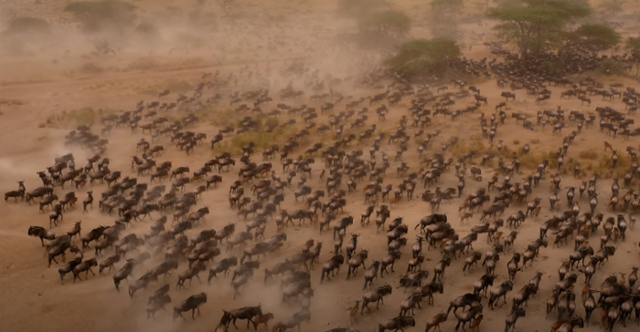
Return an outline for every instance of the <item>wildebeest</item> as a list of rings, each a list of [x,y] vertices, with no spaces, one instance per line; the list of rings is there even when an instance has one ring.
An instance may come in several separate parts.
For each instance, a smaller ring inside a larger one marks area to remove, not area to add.
[[[121,281],[126,279],[131,276],[133,271],[135,260],[133,259],[127,259],[127,260],[124,266],[114,274],[113,278],[115,287],[118,292],[119,290],[119,285]]]
[[[247,319],[247,327],[248,329],[251,322],[257,330],[257,323],[253,322],[253,318],[258,316],[262,316],[261,303],[257,306],[250,307],[244,307],[237,309],[228,311],[224,311],[224,313],[229,315],[230,323],[232,323],[236,329],[238,328],[236,324],[236,320],[242,320]]]
[[[216,279],[217,277],[217,273],[219,273],[224,272],[225,276],[227,275],[229,268],[234,267],[232,266],[237,266],[238,262],[238,258],[234,256],[230,256],[232,257],[225,258],[220,261],[213,266],[209,271],[208,283],[209,282],[210,284],[211,279],[215,277]]]
[[[383,332],[387,330],[395,330],[393,331],[403,330],[407,327],[415,327],[415,321],[413,317],[401,317],[399,316],[388,320],[383,323],[379,324],[378,328],[378,332]]]
[[[203,293],[198,294],[190,296],[190,297],[174,306],[174,311],[173,318],[174,320],[179,317],[185,319],[182,315],[183,312],[192,311],[192,319],[196,320],[195,319],[195,315],[196,311],[200,314],[199,306],[207,302],[207,294],[203,292]]]
[[[54,240],[56,237],[54,232],[39,226],[30,226],[28,230],[28,235],[30,236],[39,237],[41,241],[42,247],[44,247],[44,239],[49,240]]]

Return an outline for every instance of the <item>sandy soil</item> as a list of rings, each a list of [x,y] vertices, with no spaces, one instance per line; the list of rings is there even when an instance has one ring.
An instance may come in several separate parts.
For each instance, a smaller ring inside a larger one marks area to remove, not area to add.
[[[0,203],[0,287],[2,291],[0,313],[0,331],[115,331],[196,331],[213,330],[223,311],[260,303],[264,311],[275,313],[275,321],[284,320],[299,309],[298,305],[281,305],[278,281],[262,284],[262,270],[299,251],[305,240],[314,239],[325,244],[320,261],[329,260],[333,241],[330,232],[319,234],[317,228],[308,226],[285,228],[288,240],[280,252],[269,256],[241,296],[234,300],[229,276],[206,283],[206,272],[201,275],[203,282],[195,280],[184,289],[175,290],[176,275],[167,278],[174,304],[195,293],[208,292],[208,301],[202,308],[202,316],[195,321],[172,322],[170,305],[153,320],[147,319],[145,310],[148,295],[164,283],[153,283],[130,300],[125,291],[119,293],[114,289],[111,273],[72,284],[68,276],[65,285],[60,285],[56,264],[48,269],[37,239],[26,236],[29,225],[46,225],[48,212],[39,212],[37,206],[11,200]],[[155,92],[183,82],[196,85],[202,73],[218,70],[225,74],[249,64],[257,71],[265,70],[267,65],[277,68],[293,56],[286,52],[272,53],[257,66],[255,58],[235,59],[231,56],[213,61],[195,51],[188,55],[180,54],[153,56],[158,65],[146,70],[126,69],[128,64],[145,60],[133,55],[101,60],[105,68],[115,68],[99,75],[78,73],[79,55],[2,60],[3,84],[0,88],[0,98],[22,100],[24,105],[0,106],[0,187],[5,191],[17,189],[16,181],[24,179],[28,191],[41,185],[36,173],[52,163],[54,157],[71,152],[81,165],[91,154],[80,148],[64,148],[63,143],[67,130],[40,126],[48,116],[67,110],[85,107],[131,110],[138,100],[155,100]],[[350,325],[348,308],[363,295],[363,272],[351,280],[346,280],[346,266],[334,280],[319,285],[320,272],[317,264],[311,278],[316,293],[312,300],[312,321],[303,324],[302,331],[323,331],[333,327]],[[401,216],[410,227],[408,248],[403,248],[403,257],[396,265],[396,272],[375,281],[374,287],[388,283],[395,288],[379,309],[367,313],[353,326],[361,331],[374,331],[380,322],[398,315],[400,302],[409,295],[396,287],[405,269],[416,234],[413,228],[420,218],[431,213],[428,203],[415,198],[392,207],[391,219]],[[556,248],[543,248],[534,266],[518,274],[514,289],[519,290],[538,270],[545,273],[539,294],[528,304],[526,317],[519,319],[516,329],[523,332],[546,331],[556,318],[544,318],[545,303],[558,279],[556,270],[572,251],[572,245]],[[472,285],[485,272],[480,268],[462,273],[463,261],[457,260],[448,268],[444,277],[444,295],[436,294],[434,307],[424,304],[415,314],[417,326],[407,331],[422,330],[427,320],[447,307],[450,300],[472,290]],[[232,221],[242,230],[244,223],[228,205],[227,188],[236,178],[238,166],[223,175],[223,183],[216,189],[206,191],[197,207],[206,206],[211,210],[204,223],[186,233],[190,237],[207,228],[218,229]],[[533,151],[554,151],[561,146],[562,136],[552,136],[549,128],[526,132],[510,118],[500,127],[497,138],[514,151],[529,142]],[[119,129],[112,132],[106,156],[111,160],[111,168],[131,177],[130,158],[141,153],[134,148],[137,141],[150,136]],[[591,113],[596,106],[613,105],[596,97],[589,107],[574,99],[559,100],[560,88],[552,87],[552,101],[539,106],[521,90],[516,102],[509,102],[507,114],[514,110],[535,116],[536,110],[561,108]],[[474,141],[480,134],[478,114],[452,121],[437,117],[426,132],[443,131],[427,153],[437,153],[441,144],[453,136]],[[597,272],[592,283],[597,288],[607,275],[620,272],[627,273],[637,264],[639,234],[630,229],[626,241],[617,243],[618,250],[610,262]],[[621,152],[628,146],[638,147],[638,142],[607,136],[594,128],[584,129],[570,149],[569,156],[576,158],[581,151],[594,150],[601,154],[604,139]],[[531,197],[542,197],[543,211],[539,217],[529,218],[520,228],[514,251],[522,253],[528,243],[537,238],[540,224],[553,215],[549,208],[547,178]],[[111,225],[116,217],[100,213],[96,207],[85,214],[78,206],[64,215],[64,221],[53,230],[59,235],[71,229],[74,221],[82,220],[83,233],[99,225]],[[157,160],[197,169],[212,156],[207,144],[200,145],[189,158],[162,137],[166,152]],[[385,234],[377,234],[373,225],[362,228],[357,222],[348,231],[361,234],[359,247],[370,251],[370,260],[386,257]],[[462,200],[442,204],[440,213],[446,213],[453,227],[463,238],[480,219],[477,213],[468,224],[460,225],[457,208]],[[503,328],[509,309],[505,306],[493,311],[486,307],[480,331],[496,331]],[[407,98],[392,108],[386,122],[377,124],[381,132],[392,132],[411,101]],[[502,90],[491,80],[476,85],[489,99],[489,105],[480,109],[488,116],[492,113]],[[360,189],[349,195],[344,214],[359,217],[366,207],[362,193]],[[213,136],[218,130],[214,113],[191,130]],[[601,201],[597,211],[613,215],[606,207],[611,179],[600,180]],[[163,260],[158,254],[133,272],[135,279]],[[415,170],[419,168],[415,142],[411,142],[410,150],[403,159]],[[466,194],[484,186],[494,170],[486,168],[483,182],[467,181]],[[441,256],[438,250],[424,249],[429,273]],[[348,82],[334,89],[348,95],[371,95],[373,91],[353,90]],[[510,252],[498,264],[496,285],[507,279],[506,266]],[[303,205],[294,203],[292,189],[286,189],[283,208],[291,211]],[[437,185],[443,188],[455,187],[457,180],[452,172],[447,172]],[[105,185],[98,184],[74,191],[81,200],[89,189],[98,194],[107,189]],[[573,179],[569,170],[564,170],[562,187],[578,186],[583,179]],[[324,69],[333,60],[311,53],[309,61]],[[146,233],[151,223],[148,219],[124,231],[140,234]],[[318,161],[313,168],[314,178],[308,182],[314,189],[325,189],[316,178],[323,166]],[[384,184],[397,184],[402,180],[394,175],[397,162],[393,162]],[[332,142],[331,134],[314,135],[307,143]],[[484,253],[490,248],[482,234],[473,249]],[[598,309],[587,331],[598,331],[600,321]],[[454,330],[455,318],[451,316],[441,327],[445,331]],[[483,56],[488,50],[476,45],[468,56]],[[383,150],[390,156],[396,155],[394,145],[383,144]],[[276,78],[273,92],[287,84],[283,78]],[[266,233],[267,239],[276,232],[274,224],[269,222]],[[505,212],[506,216],[526,207],[513,205]],[[630,322],[628,329],[616,324],[617,331],[631,331],[637,326]],[[532,171],[523,169],[514,182],[519,182]],[[288,103],[316,105],[305,98]],[[584,315],[581,300],[577,298],[577,314]],[[54,189],[61,198],[69,189],[58,188]],[[375,115],[370,114],[367,126],[377,122]],[[584,212],[589,206],[584,198],[579,204]],[[280,175],[281,163],[273,160],[275,170]],[[572,123],[563,132],[564,136],[576,128]],[[333,75],[343,67],[335,65],[330,68]],[[623,104],[615,99],[613,106],[623,110]],[[240,253],[223,251],[221,258]],[[363,143],[349,149],[369,149]],[[325,123],[328,117],[322,116],[316,123]],[[616,80],[632,86],[638,85],[630,81]],[[581,289],[584,279],[580,276],[577,286]],[[85,258],[93,257],[93,251],[86,251]],[[186,263],[180,263],[179,273],[186,268]],[[458,106],[471,102],[467,99],[459,102]],[[147,183],[148,175],[138,179]],[[196,188],[191,183],[186,190]],[[154,212],[154,220],[161,216]],[[110,255],[110,250],[99,261]]]

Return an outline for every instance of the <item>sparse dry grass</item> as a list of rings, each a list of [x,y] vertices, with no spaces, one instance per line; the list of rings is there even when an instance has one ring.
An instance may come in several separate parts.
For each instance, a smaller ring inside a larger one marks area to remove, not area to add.
[[[486,149],[483,142],[483,138],[479,135],[474,135],[468,138],[458,139],[460,140],[448,149],[453,154],[454,158],[458,158],[471,151],[473,151],[476,153],[476,157],[480,156],[484,153]]]
[[[585,150],[580,152],[579,151],[578,157],[581,159],[591,160],[595,160],[599,158],[600,156],[601,155],[597,152],[593,150]]]
[[[242,147],[252,142],[255,142],[254,152],[260,152],[275,144],[282,145],[288,141],[290,137],[293,137],[298,130],[295,126],[279,127],[271,132],[267,132],[261,127],[256,131],[246,132],[236,135],[231,138],[225,138],[221,144],[216,146],[213,150],[214,155],[221,152],[229,152],[233,155],[237,155],[242,153]],[[303,146],[307,143],[308,137],[299,139],[298,143]]]
[[[545,160],[549,160],[549,168],[557,168],[557,160],[556,156],[555,151],[539,151],[537,152],[531,151],[527,154],[523,154],[519,156],[520,162],[520,167],[527,169],[537,169],[538,165]]]
[[[50,127],[48,128],[67,129],[73,129],[80,125],[84,125],[91,126],[98,123],[100,121],[100,117],[113,112],[112,110],[102,109],[95,110],[92,108],[80,108],[82,109],[64,110],[57,114],[49,116],[44,123],[39,124],[38,128]]]

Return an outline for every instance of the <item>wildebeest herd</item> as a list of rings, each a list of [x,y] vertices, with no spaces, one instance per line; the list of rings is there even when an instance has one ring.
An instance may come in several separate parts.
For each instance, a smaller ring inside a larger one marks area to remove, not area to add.
[[[260,74],[246,68],[232,74],[206,74],[191,95],[177,95],[175,102],[160,102],[173,96],[167,89],[159,93],[159,101],[137,103],[134,110],[103,116],[101,136],[87,125],[67,133],[65,143],[69,153],[59,157],[35,179],[18,179],[18,190],[5,192],[6,204],[21,202],[48,212],[49,221],[28,227],[28,234],[39,238],[49,265],[57,264],[60,282],[112,277],[115,291],[125,290],[131,298],[147,291],[147,318],[155,318],[169,304],[175,320],[190,312],[193,319],[207,308],[208,299],[229,281],[235,298],[253,297],[245,288],[271,287],[278,278],[281,305],[297,308],[292,316],[276,317],[263,303],[223,311],[215,331],[226,331],[239,320],[247,320],[247,328],[264,326],[278,332],[297,328],[311,321],[314,296],[339,277],[363,292],[351,292],[342,317],[332,317],[330,321],[333,332],[359,331],[375,319],[378,332],[408,330],[425,320],[427,332],[451,321],[453,329],[480,330],[485,314],[496,317],[498,308],[506,304],[505,332],[514,329],[519,318],[526,317],[528,301],[543,302],[536,294],[547,291],[546,312],[552,331],[565,332],[598,323],[610,331],[633,320],[640,324],[640,292],[637,287],[636,251],[620,252],[616,246],[629,242],[640,206],[640,198],[634,190],[639,176],[636,149],[628,145],[625,156],[616,149],[640,133],[632,128],[640,94],[634,88],[614,84],[610,88],[590,77],[579,81],[534,74],[506,62],[462,60],[456,65],[473,75],[495,77],[499,87],[510,89],[494,96],[481,96],[479,88],[459,79],[434,85],[411,83],[398,76],[377,73],[361,77],[355,82],[362,94],[347,96],[338,92],[343,83],[336,79],[322,79],[318,71],[294,71],[306,83],[299,90],[290,85],[276,93],[264,88],[241,91],[232,83],[243,77]],[[570,86],[558,98],[579,97],[583,103],[601,95],[603,102],[590,113],[559,108],[531,113],[518,110],[517,100],[530,99],[541,105],[548,103],[556,86]],[[603,146],[586,148],[605,154],[606,174],[591,174],[568,155],[583,135],[609,135]],[[559,148],[532,166],[521,165],[521,160],[538,153],[534,144],[508,146],[502,133],[519,129],[557,138]],[[464,117],[479,122],[473,126],[490,149],[460,151],[469,134],[445,137],[443,124],[461,122]],[[123,159],[109,148],[109,136],[115,134],[144,136],[139,140],[128,140],[138,151],[125,168],[111,170],[111,160]],[[233,108],[237,123],[212,133],[196,131],[207,109]],[[557,271],[537,271],[529,281],[517,276],[571,243],[574,247]],[[377,309],[395,305],[387,300],[392,293],[406,292],[397,315],[385,320],[371,315]],[[279,142],[251,141],[233,146],[249,133],[293,133]],[[453,269],[477,277],[476,283],[451,285],[446,282]],[[83,227],[96,211],[114,219],[113,224],[87,228]],[[192,279],[206,278],[211,290],[187,295]],[[624,271],[609,270],[607,262],[626,255],[629,262]],[[228,206],[210,207],[204,195],[228,196]],[[195,154],[199,151],[212,151],[213,157],[194,167]],[[290,245],[293,234],[313,235],[299,247]],[[233,209],[234,220],[220,220],[218,209]],[[446,311],[423,313],[435,303],[448,303]],[[170,161],[161,159],[172,150],[187,154]],[[406,217],[404,211],[418,205],[420,217]],[[576,305],[576,287],[582,280],[581,305]],[[508,59],[510,55],[491,43],[494,53]],[[76,151],[93,155],[84,164]],[[606,178],[622,171],[623,180]],[[145,223],[146,233],[131,231]],[[488,107],[493,98],[505,101]],[[451,180],[458,185],[444,187]]]

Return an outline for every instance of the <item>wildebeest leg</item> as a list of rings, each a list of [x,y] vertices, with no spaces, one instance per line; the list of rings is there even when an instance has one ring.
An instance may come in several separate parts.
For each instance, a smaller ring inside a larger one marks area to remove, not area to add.
[[[237,325],[236,324],[237,317],[234,317],[232,322],[235,328],[238,329]]]
[[[55,257],[51,256],[49,256],[49,260],[48,264],[49,263],[48,267],[50,267],[51,263],[51,261],[53,261],[57,264],[58,264],[57,259],[56,261]]]

